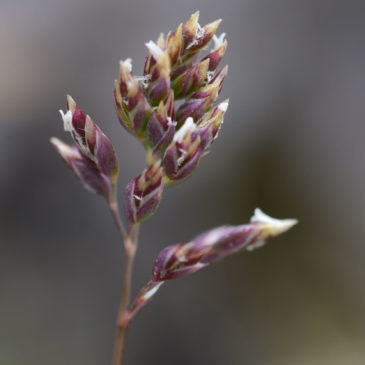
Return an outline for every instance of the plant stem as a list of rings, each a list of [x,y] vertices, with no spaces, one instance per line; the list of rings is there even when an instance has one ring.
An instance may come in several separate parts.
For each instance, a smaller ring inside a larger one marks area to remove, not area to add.
[[[122,297],[118,312],[117,319],[117,333],[114,350],[113,365],[122,365],[125,339],[126,334],[130,319],[128,315],[128,306],[130,301],[131,291],[131,284],[132,270],[134,258],[138,243],[138,234],[139,226],[137,225],[129,231],[125,239],[126,257],[124,273],[123,280],[123,286]]]
[[[125,267],[123,282],[123,290],[122,297],[120,305],[118,312],[117,321],[117,334],[115,342],[114,353],[113,365],[120,365],[122,364],[124,345],[125,337],[129,322],[125,317],[127,309],[129,303],[131,282],[131,274],[133,258],[132,256],[127,256],[126,260]]]
[[[117,333],[114,348],[113,365],[122,365],[125,339],[126,334],[130,319],[128,309],[131,293],[131,283],[133,263],[138,244],[139,224],[129,227],[127,232],[120,217],[118,202],[116,198],[116,191],[114,188],[113,191],[108,202],[110,210],[124,242],[124,246],[126,254],[124,274],[123,277],[123,285],[121,302],[119,308],[117,318]]]
[[[110,210],[112,214],[119,231],[124,241],[126,240],[126,238],[127,234],[119,213],[119,208],[118,203],[116,199],[116,194],[113,194],[111,198],[110,198],[108,202]]]

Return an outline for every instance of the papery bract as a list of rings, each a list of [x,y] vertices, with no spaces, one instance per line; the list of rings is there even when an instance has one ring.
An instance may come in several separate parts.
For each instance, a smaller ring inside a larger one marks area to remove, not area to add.
[[[170,59],[168,51],[166,50],[164,37],[162,35],[158,40],[157,44],[152,41],[145,44],[149,50],[149,55],[148,55],[145,67],[145,76],[148,76],[147,96],[152,106],[155,106],[168,97],[170,89]]]
[[[131,133],[137,137],[143,140],[147,123],[152,113],[152,109],[146,97],[143,89],[139,83],[136,77],[133,76],[132,71],[132,64],[130,59],[120,62],[120,69],[119,80],[115,81],[114,98],[119,120],[122,125]]]
[[[79,178],[86,188],[94,192],[104,195],[107,199],[111,198],[117,180],[118,172],[118,162],[111,142],[89,116],[84,114],[81,109],[70,96],[67,96],[67,113],[61,112],[64,124],[64,130],[70,132],[74,142],[74,146],[69,146],[56,138],[51,139],[52,144],[55,146],[57,151]]]
[[[221,18],[208,24],[203,27],[201,27],[198,21],[200,13],[197,10],[191,17],[183,26],[182,31],[184,42],[184,55],[193,54],[198,52],[204,48],[210,41],[214,35],[218,27],[221,22]]]
[[[146,219],[155,212],[160,202],[163,190],[164,184],[163,178],[164,176],[163,170],[161,166],[161,160],[157,160],[153,165],[143,171],[141,175],[131,181],[125,188],[124,197],[125,207],[128,218],[129,224],[133,225]]]
[[[209,110],[217,98],[219,93],[220,92],[225,78],[228,71],[228,67],[226,66],[207,84],[195,92],[191,96],[184,104],[180,106],[176,113],[176,120],[179,125],[188,118],[190,117],[194,119],[197,123],[203,115]]]
[[[196,126],[191,118],[188,118],[180,129],[180,130],[175,133],[173,140],[165,152],[163,159],[163,165],[167,178],[172,182],[176,182],[181,181],[191,175],[196,168],[204,151],[201,146],[201,136],[194,133]]]
[[[174,91],[176,99],[181,98],[185,98],[193,92],[197,90],[202,86],[203,86],[207,78],[208,71],[209,67],[209,59],[205,60],[192,66],[186,70],[174,80],[172,84],[172,88]]]
[[[209,66],[208,71],[212,72],[216,70],[216,69],[219,65],[225,53],[227,46],[227,42],[224,38],[226,33],[222,33],[220,37],[213,36],[214,46],[213,50],[211,50],[209,54],[202,59],[202,61],[209,59]]]
[[[218,136],[218,133],[223,122],[224,116],[228,108],[229,103],[229,99],[227,99],[219,104],[208,112],[204,114],[204,116],[200,119],[194,132],[194,134],[199,135],[201,140],[201,146],[203,150],[207,150]]]
[[[158,107],[152,114],[147,126],[145,134],[145,144],[149,150],[151,148],[151,154],[153,158],[163,153],[172,140],[175,133],[176,126],[176,122],[174,122],[174,95],[171,90],[169,96],[165,101],[161,101]]]
[[[97,169],[95,167],[92,162],[84,157],[76,146],[71,147],[63,142],[56,138],[51,138],[51,142],[55,147],[58,152],[67,164],[80,180],[85,187],[89,190],[96,193],[103,195],[109,199],[110,195],[112,192],[112,187],[111,180],[107,176],[103,174]]]

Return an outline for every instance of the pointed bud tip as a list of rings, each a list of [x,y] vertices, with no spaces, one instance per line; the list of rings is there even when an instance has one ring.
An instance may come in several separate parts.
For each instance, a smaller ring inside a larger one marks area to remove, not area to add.
[[[63,143],[62,141],[55,137],[51,137],[49,140],[51,144],[55,145],[53,146],[58,146],[58,144]]]
[[[149,51],[155,59],[157,61],[164,55],[164,51],[154,42],[151,39],[149,42],[145,43],[145,44]]]
[[[185,121],[183,125],[181,127],[175,134],[173,138],[174,141],[179,142],[181,143],[184,138],[184,137],[188,132],[192,133],[196,129],[196,125],[192,117],[188,117]]]
[[[74,99],[68,94],[66,95],[67,103],[67,110],[72,112],[71,113],[73,114],[76,108],[76,103]]]
[[[213,38],[213,44],[214,42],[213,51],[214,51],[223,46],[224,46],[223,49],[224,51],[227,45],[227,40],[225,39],[226,33],[222,33],[218,38],[214,33]]]
[[[215,32],[222,21],[222,19],[218,19],[206,25],[205,27],[209,32],[214,33],[215,33]]]
[[[228,65],[225,65],[223,69],[221,71],[222,74],[226,75],[228,71],[229,67]]]
[[[59,110],[60,113],[63,121],[64,129],[66,132],[70,132],[73,130],[72,121],[72,112],[73,111],[69,110],[65,113],[64,114],[63,110]]]
[[[123,61],[122,59],[120,62],[120,72],[125,71],[132,72],[132,60],[131,58],[127,58],[127,59]]]
[[[59,139],[55,137],[51,137],[50,139],[50,143],[56,148],[61,155],[63,155],[67,153],[70,149],[70,146],[65,143]]]
[[[70,146],[59,139],[55,137],[51,137],[53,138],[50,138],[50,143],[55,147],[57,151],[63,158],[67,160],[69,158],[78,158],[81,156],[80,155],[76,149]]]
[[[266,214],[260,209],[256,207],[254,214],[251,218],[250,222],[260,224],[267,225],[267,229],[269,234],[274,236],[278,235],[287,231],[299,222],[297,219],[276,219],[271,217]]]
[[[71,95],[67,94],[66,96],[68,104],[69,103],[76,104],[76,103],[72,97]]]
[[[197,21],[198,21],[200,14],[200,10],[197,10],[196,12],[192,14],[190,19]]]
[[[224,100],[226,101],[221,102],[218,106],[219,110],[223,111],[225,113],[227,111],[229,104],[229,99]]]

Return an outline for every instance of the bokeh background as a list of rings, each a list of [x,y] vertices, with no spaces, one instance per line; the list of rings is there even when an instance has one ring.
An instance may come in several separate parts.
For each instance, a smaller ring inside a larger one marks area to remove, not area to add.
[[[113,81],[118,76],[118,60],[133,57],[134,71],[142,70],[146,42],[186,21],[195,10],[200,9],[202,25],[218,18],[224,18],[218,33],[225,31],[229,40],[225,61],[231,67],[220,98],[230,97],[231,102],[220,137],[191,180],[165,192],[159,212],[142,227],[140,250],[135,264],[134,293],[148,280],[155,256],[167,244],[187,241],[202,231],[224,223],[239,224],[247,221],[257,205],[274,217],[297,217],[301,223],[291,231],[271,241],[264,249],[237,255],[191,276],[165,285],[149,306],[141,312],[130,328],[127,343],[126,364],[336,365],[365,363],[365,223],[365,126],[365,2],[353,0],[186,0],[182,1],[148,0],[1,0],[0,5],[0,313],[0,363],[6,365],[106,365],[111,363],[115,318],[120,296],[123,253],[118,234],[103,199],[86,192],[56,154],[48,141],[51,135],[70,140],[64,133],[58,109],[65,108],[65,94],[70,93],[104,130],[116,146],[121,168],[119,190],[143,169],[144,159],[142,147],[117,123],[112,96]]]

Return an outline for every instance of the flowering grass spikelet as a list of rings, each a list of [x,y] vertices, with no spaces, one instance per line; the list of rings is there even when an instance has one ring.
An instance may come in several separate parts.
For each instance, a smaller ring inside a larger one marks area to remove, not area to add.
[[[78,177],[86,188],[102,195],[109,199],[113,193],[118,174],[118,162],[111,142],[100,129],[91,119],[88,115],[85,115],[81,109],[72,98],[71,96],[67,96],[67,112],[60,111],[63,121],[65,131],[70,132],[74,142],[74,146],[69,146],[56,138],[52,138],[51,142],[61,156]]]
[[[117,112],[120,123],[131,133],[142,140],[143,138],[147,123],[152,113],[152,109],[146,98],[144,90],[132,73],[132,64],[130,59],[120,62],[120,67],[119,80],[115,81],[114,98]]]
[[[148,123],[146,128],[145,137],[145,145],[147,146],[147,150],[151,151],[151,156],[159,156],[165,150],[172,140],[174,136],[176,129],[176,122],[174,122],[174,95],[171,90],[168,97],[165,101],[160,101],[158,107],[154,110]]]
[[[165,152],[163,159],[163,164],[166,176],[169,182],[173,182],[182,181],[193,173],[197,167],[204,150],[201,147],[201,139],[200,135],[193,133],[196,131],[197,127],[192,118],[187,118],[184,124],[175,134],[173,140]]]
[[[137,312],[150,300],[164,282],[188,275],[206,267],[211,264],[224,258],[229,255],[245,249],[250,251],[254,248],[260,247],[264,244],[266,239],[273,237],[285,232],[297,224],[297,219],[275,219],[263,213],[260,209],[256,209],[254,215],[251,219],[250,223],[238,226],[223,226],[212,229],[196,237],[190,242],[183,244],[175,244],[164,248],[158,255],[155,262],[152,273],[152,277],[148,284],[144,287],[138,296],[131,310]]]
[[[160,202],[164,186],[163,176],[164,177],[163,169],[161,166],[161,160],[158,160],[148,168],[143,171],[141,175],[134,179],[126,186],[124,196],[126,212],[130,226],[133,225],[146,219],[155,212]]]
[[[282,220],[271,218],[258,209],[256,209],[250,223],[239,226],[223,226],[208,231],[195,238],[190,243],[173,245],[165,248],[157,257],[153,271],[152,281],[164,281],[174,279],[199,270],[231,254],[244,249],[250,250],[258,244],[262,244],[267,239],[278,235],[288,230],[298,222],[294,219],[286,219]]]
[[[132,72],[132,59],[120,60],[118,77],[114,84],[114,101],[118,119],[124,129],[138,139],[145,150],[146,164],[141,173],[125,186],[123,198],[126,226],[121,218],[117,195],[118,162],[111,142],[89,116],[85,114],[71,97],[67,96],[67,112],[60,111],[65,129],[72,136],[73,144],[69,145],[56,138],[50,139],[59,154],[88,190],[102,195],[108,200],[108,205],[122,238],[125,251],[125,264],[123,280],[123,293],[117,317],[117,333],[114,351],[113,365],[122,365],[124,341],[128,326],[133,317],[152,299],[163,283],[198,271],[234,253],[244,250],[250,251],[264,245],[267,239],[285,232],[298,222],[294,219],[274,219],[257,208],[249,223],[236,226],[222,226],[206,231],[186,243],[179,243],[167,246],[158,254],[153,266],[151,279],[140,291],[135,300],[130,305],[132,268],[135,255],[137,250],[140,224],[151,217],[158,208],[165,188],[180,182],[191,176],[218,136],[229,105],[229,98],[217,103],[229,66],[219,68],[228,45],[225,33],[217,36],[216,32],[221,20],[211,22],[204,26],[199,25],[199,10],[185,22],[181,23],[174,31],[159,35],[156,41],[151,40],[146,43],[147,52],[141,77]],[[208,50],[202,56],[201,50]]]

